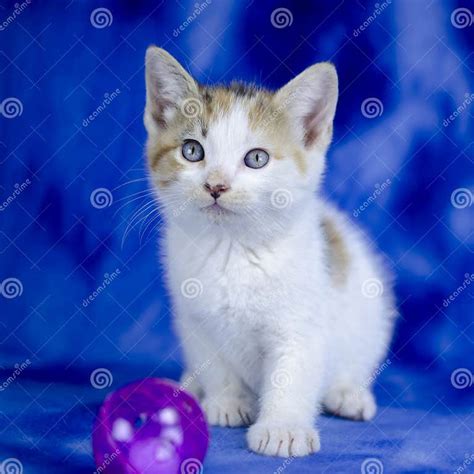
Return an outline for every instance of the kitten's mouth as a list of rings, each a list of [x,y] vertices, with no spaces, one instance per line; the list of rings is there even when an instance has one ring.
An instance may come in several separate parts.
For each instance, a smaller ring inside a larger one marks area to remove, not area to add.
[[[201,208],[202,211],[220,215],[231,214],[235,214],[234,212],[226,208],[221,205],[216,201],[212,204]]]

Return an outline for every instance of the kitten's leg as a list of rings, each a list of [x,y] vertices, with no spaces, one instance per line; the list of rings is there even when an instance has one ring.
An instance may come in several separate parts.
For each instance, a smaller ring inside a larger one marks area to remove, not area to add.
[[[334,415],[355,420],[361,420],[366,421],[371,419],[375,416],[377,408],[374,396],[370,390],[363,385],[352,384],[348,383],[335,384],[335,385],[329,389],[323,400],[323,404],[326,411]]]
[[[202,387],[197,378],[197,374],[193,372],[189,371],[184,371],[180,379],[180,389],[184,390],[190,393],[199,400],[201,400],[203,396],[203,391]]]
[[[261,394],[260,411],[257,423],[250,427],[247,436],[249,448],[254,451],[263,454],[287,457],[294,456],[303,456],[317,451],[321,448],[318,432],[314,429],[313,424],[318,407],[318,400],[320,396],[320,388],[323,375],[322,342],[313,338],[309,341],[302,337],[292,337],[287,333],[286,338],[272,344],[264,362],[263,384]]]
[[[371,349],[364,352],[360,334],[352,334],[354,344],[352,348],[346,346],[343,354],[341,354],[331,373],[331,380],[323,397],[323,404],[326,411],[334,415],[350,419],[368,421],[376,415],[377,407],[372,388],[372,384],[383,356],[388,350],[388,339],[385,343],[381,336],[375,341],[366,341],[365,346]],[[374,314],[373,320],[377,319],[380,315]],[[387,339],[388,333],[382,336]]]
[[[209,424],[228,427],[247,426],[254,422],[256,415],[256,402],[255,397],[243,384],[227,365],[223,363],[220,359],[216,358],[209,369],[210,372],[213,372],[211,377],[207,376],[210,374],[204,374],[203,383],[205,394],[201,404],[205,412]]]
[[[195,379],[200,388],[201,405],[205,412],[209,424],[214,425],[236,427],[250,424],[254,421],[256,412],[256,402],[255,397],[227,363],[220,357],[221,348],[213,344],[198,325],[187,323],[185,330],[182,324],[179,331],[182,335],[182,343],[187,363],[187,376]]]
[[[376,402],[371,387],[377,365],[374,360],[364,360],[356,363],[356,356],[354,355],[350,360],[341,360],[339,364],[334,368],[333,377],[323,397],[323,404],[325,411],[338,416],[350,419],[367,421],[371,419],[375,416],[377,409]]]

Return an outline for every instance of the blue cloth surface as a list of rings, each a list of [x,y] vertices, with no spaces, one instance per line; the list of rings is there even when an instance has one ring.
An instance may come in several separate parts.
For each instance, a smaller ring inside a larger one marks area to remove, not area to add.
[[[258,456],[247,451],[242,429],[214,429],[204,472],[369,472],[370,466],[389,472],[466,472],[474,467],[474,274],[474,104],[474,5],[467,1],[427,2],[420,0],[310,2],[296,1],[172,1],[30,1],[0,3],[0,463],[12,459],[27,473],[93,473],[90,436],[94,415],[106,393],[129,381],[152,375],[177,379],[182,370],[180,346],[172,332],[171,311],[156,245],[163,223],[149,203],[143,153],[144,51],[151,42],[167,49],[202,83],[243,79],[277,89],[313,62],[330,60],[338,67],[340,96],[324,188],[325,195],[349,213],[386,256],[394,274],[401,315],[388,360],[375,386],[381,410],[373,423],[360,423],[321,416],[322,451],[317,455],[288,462]],[[105,368],[111,375],[107,389],[93,388],[91,373]]]
[[[214,473],[252,472],[259,473],[287,472],[292,473],[339,472],[361,472],[365,461],[386,472],[453,472],[470,458],[473,452],[473,428],[472,397],[459,398],[448,377],[436,376],[423,372],[391,367],[382,373],[375,389],[379,403],[379,413],[371,423],[350,421],[322,415],[318,420],[322,443],[322,450],[312,457],[283,459],[263,457],[248,451],[245,441],[245,430],[241,428],[212,428],[210,446],[203,472]],[[1,454],[3,458],[15,458],[21,460],[25,473],[93,473],[94,467],[91,452],[90,434],[96,412],[106,392],[138,378],[149,375],[174,378],[178,375],[179,366],[169,363],[159,367],[143,364],[138,367],[108,366],[115,377],[110,387],[102,390],[91,388],[88,367],[71,369],[58,366],[26,373],[0,395],[2,414]],[[381,471],[362,470],[368,474]]]

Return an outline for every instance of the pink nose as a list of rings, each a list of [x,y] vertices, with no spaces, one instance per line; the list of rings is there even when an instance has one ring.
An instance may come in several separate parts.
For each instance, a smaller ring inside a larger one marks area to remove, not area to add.
[[[204,185],[204,188],[209,192],[211,196],[215,199],[219,198],[222,193],[226,192],[229,188],[229,187],[223,184],[210,185],[207,181]]]

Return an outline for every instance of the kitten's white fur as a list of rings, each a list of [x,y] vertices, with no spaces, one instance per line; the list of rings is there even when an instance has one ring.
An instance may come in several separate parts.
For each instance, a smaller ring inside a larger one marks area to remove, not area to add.
[[[203,144],[206,156],[202,165],[185,162],[178,149],[175,158],[183,166],[178,179],[158,194],[168,221],[164,242],[168,279],[176,316],[176,323],[186,362],[183,384],[199,397],[210,424],[229,426],[251,425],[247,435],[249,449],[266,455],[301,456],[320,450],[319,435],[313,423],[321,408],[344,417],[367,420],[375,416],[376,406],[371,389],[374,371],[386,353],[390,341],[395,310],[390,286],[381,263],[360,234],[346,218],[315,194],[322,172],[337,99],[337,77],[331,64],[312,66],[275,95],[292,120],[292,141],[298,145],[307,160],[307,170],[303,174],[293,159],[271,159],[265,168],[254,170],[243,166],[243,155],[252,148],[273,149],[271,139],[250,127],[245,104],[238,100],[210,126],[206,136],[191,136]],[[148,96],[145,122],[151,139],[159,139],[160,129],[152,120],[153,109],[160,100],[160,85],[152,83],[156,74],[167,84],[167,94],[171,92],[160,112],[168,114],[179,113],[179,104],[193,89],[192,80],[168,54],[152,47],[147,54]],[[322,222],[328,223],[341,240],[347,259],[342,270],[333,264]],[[218,199],[227,210],[203,209],[214,201],[202,187],[206,181],[224,183],[232,188]],[[319,138],[309,146],[303,144],[307,127]],[[185,76],[186,91],[176,83],[176,71]]]

